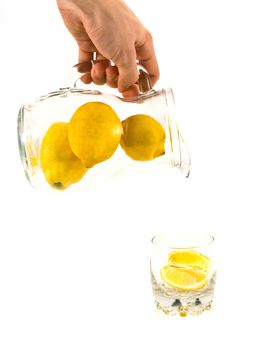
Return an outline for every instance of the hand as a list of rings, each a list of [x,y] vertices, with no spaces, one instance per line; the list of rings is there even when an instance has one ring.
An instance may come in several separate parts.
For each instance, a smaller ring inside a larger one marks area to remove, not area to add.
[[[90,61],[93,57],[93,53],[96,52],[96,58],[100,62],[96,62],[90,73],[82,78],[85,83],[89,83],[93,82],[100,85],[107,83],[108,86],[116,88],[126,96],[136,95],[138,91],[136,84],[138,77],[138,73],[136,63],[136,59],[148,71],[153,86],[159,77],[159,70],[154,50],[152,37],[149,31],[145,28],[134,14],[122,0],[56,0],[63,19],[66,26],[77,42],[79,49],[79,62]]]

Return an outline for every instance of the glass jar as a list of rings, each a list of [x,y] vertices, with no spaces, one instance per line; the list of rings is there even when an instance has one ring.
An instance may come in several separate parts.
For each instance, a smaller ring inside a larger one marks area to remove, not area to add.
[[[131,116],[140,114],[149,116],[156,120],[164,128],[165,134],[164,154],[152,160],[141,162],[147,164],[153,162],[160,162],[171,167],[178,168],[184,177],[188,177],[190,172],[190,158],[189,154],[178,127],[176,118],[173,93],[171,88],[156,91],[151,88],[150,78],[145,70],[139,66],[139,81],[138,83],[140,92],[138,96],[127,98],[109,93],[105,93],[97,90],[89,89],[90,85],[81,86],[81,78],[83,74],[90,71],[92,62],[85,62],[75,66],[77,75],[74,77],[72,86],[65,87],[38,98],[33,102],[28,104],[23,105],[20,109],[18,117],[18,139],[20,154],[26,177],[32,186],[37,187],[53,188],[47,181],[42,168],[40,159],[42,142],[47,131],[51,125],[57,122],[62,122],[69,123],[74,112],[82,105],[89,102],[101,102],[110,106],[117,114],[121,122]],[[104,174],[108,177],[127,166],[131,166],[139,160],[132,160],[119,145],[112,157],[96,165],[87,171],[83,178],[88,177],[99,171],[99,177]],[[59,186],[52,186],[56,188]]]

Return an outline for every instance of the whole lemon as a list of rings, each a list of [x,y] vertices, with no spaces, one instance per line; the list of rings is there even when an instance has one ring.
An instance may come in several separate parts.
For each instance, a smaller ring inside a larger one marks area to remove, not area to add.
[[[120,144],[128,156],[135,160],[144,161],[151,160],[164,154],[165,153],[165,149],[164,145],[166,136],[165,131],[161,124],[153,118],[147,115],[141,114],[137,114],[129,117],[122,122],[123,129],[123,133]]]
[[[48,183],[55,189],[63,190],[67,188],[72,184],[78,181],[83,177],[87,170],[82,163],[80,159],[76,157],[72,151],[68,141],[68,123],[58,122],[51,125],[44,136],[41,147],[40,154],[41,167]]]
[[[90,102],[85,104],[84,104],[77,109],[73,115],[69,123],[68,132],[69,141],[73,152],[83,163],[88,168],[93,166],[93,165],[104,161],[111,157],[114,153],[119,144],[122,132],[122,125],[115,111],[107,104],[99,102]]]

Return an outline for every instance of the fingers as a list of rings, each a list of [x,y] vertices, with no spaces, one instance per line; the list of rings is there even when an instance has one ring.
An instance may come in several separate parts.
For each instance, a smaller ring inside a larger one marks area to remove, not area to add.
[[[126,90],[132,85],[137,82],[138,78],[138,72],[136,62],[136,55],[135,48],[133,47],[129,50],[127,50],[123,52],[115,59],[113,59],[114,64],[117,66],[119,74],[117,87],[120,92],[124,92]]]
[[[128,59],[124,60],[119,60],[119,66],[112,66],[109,60],[105,59],[105,57],[98,53],[96,56],[96,60],[93,66],[91,62],[93,58],[93,53],[89,52],[79,51],[79,61],[82,63],[77,65],[80,72],[85,73],[81,78],[82,82],[86,84],[93,82],[98,85],[102,85],[106,83],[109,87],[114,88],[118,88],[120,92],[122,92],[124,97],[131,97],[139,95],[139,89],[136,83],[139,78],[139,74],[135,60],[131,61],[134,63],[127,63]],[[143,66],[148,70],[151,66],[146,61],[142,62]],[[156,75],[156,70],[153,76],[153,82],[154,84],[159,74]],[[87,71],[91,70],[90,73]]]
[[[106,83],[106,70],[109,65],[110,65],[110,61],[106,59],[101,55],[98,53],[96,53],[96,61],[93,61],[94,56],[94,52],[87,52],[80,49],[79,50],[79,64],[77,64],[78,68],[78,71],[82,73],[86,73],[81,78],[82,82],[86,84],[93,82],[98,85],[102,85]],[[94,64],[92,67],[92,62],[94,62]]]
[[[136,59],[138,59],[140,64],[146,69],[149,75],[151,80],[152,86],[156,83],[159,78],[159,69],[157,60],[155,54],[152,36],[146,29],[145,33],[144,38],[140,44],[136,43],[134,48],[126,53],[123,54],[122,57],[113,62],[117,65],[119,73],[118,84],[118,88],[120,92],[127,91],[129,87],[137,82],[138,78],[138,73],[136,63]]]
[[[138,85],[136,84],[134,84],[130,86],[127,90],[123,91],[123,93],[122,93],[124,97],[133,97],[138,96],[140,92],[139,89]]]
[[[101,80],[102,85],[106,82],[107,85],[112,88],[117,88],[118,84],[119,72],[117,66],[113,66],[109,65],[105,68],[107,64],[106,62],[96,62],[93,70],[100,68],[98,69],[102,69],[102,71],[105,75],[105,80],[103,84]],[[134,97],[139,95],[139,88],[137,84],[133,84],[121,93],[124,95],[122,96],[127,97]],[[85,73],[81,78],[82,82],[86,84],[90,84],[93,80],[96,84],[98,80],[95,77],[95,70],[92,79],[91,74],[92,73]],[[92,67],[86,62],[85,64],[85,61],[82,65],[78,64],[78,65],[80,69],[79,71],[83,73],[86,72],[87,67],[89,69]],[[93,78],[95,78],[96,82],[95,81]]]
[[[155,54],[152,36],[148,31],[146,33],[144,42],[140,45],[136,45],[137,60],[138,59],[140,64],[146,69],[149,74],[152,84],[153,85],[156,83],[159,78],[160,72],[159,74],[159,69],[157,61]]]
[[[118,84],[117,86],[119,91],[122,92],[126,91],[129,87],[138,81],[138,72],[137,67],[135,59],[131,64],[125,64],[117,65],[119,74],[118,80]]]
[[[109,87],[113,88],[117,88],[119,72],[118,73],[118,68],[115,66],[108,66],[106,70],[106,82]],[[122,93],[124,97],[134,97],[139,95],[139,88],[137,84],[133,84]]]
[[[85,84],[90,84],[92,81],[91,72],[89,73],[90,70],[92,66],[91,61],[94,53],[85,51],[79,49],[78,59],[79,63],[83,63],[76,65],[79,73],[86,73],[82,76],[81,77],[81,81]]]
[[[108,60],[104,59],[102,60],[96,61],[91,71],[91,76],[94,83],[98,85],[102,85],[106,83],[106,70],[110,65],[110,61]]]
[[[81,81],[85,84],[90,84],[92,81],[91,73],[87,73],[85,74],[81,77]]]
[[[117,88],[118,76],[118,70],[116,66],[108,66],[106,70],[106,82],[109,87],[113,88]]]
[[[91,51],[85,51],[80,48],[79,47],[78,60],[80,62],[91,62],[91,61],[93,58],[93,52]]]
[[[112,66],[109,60],[107,60],[101,55],[97,53],[95,63],[93,67],[91,61],[93,57],[93,53],[79,52],[79,60],[81,63],[77,64],[78,71],[85,74],[81,78],[82,82],[86,84],[90,84],[92,82],[99,85],[102,85],[106,83],[109,87],[114,88],[118,88],[118,82],[120,78],[120,73],[117,66]],[[137,85],[130,82],[136,82],[138,79],[138,74],[137,69],[135,76],[125,83],[122,89],[124,97],[130,97],[135,96],[139,94],[139,90]],[[124,74],[129,71],[130,71],[129,67],[125,67],[121,66],[121,72]],[[88,61],[81,61],[85,59]],[[92,71],[86,74],[90,70]],[[135,67],[136,70],[136,64]]]

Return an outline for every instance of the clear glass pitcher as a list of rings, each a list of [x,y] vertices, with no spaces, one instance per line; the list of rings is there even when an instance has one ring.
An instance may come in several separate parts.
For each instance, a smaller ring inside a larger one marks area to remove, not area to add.
[[[139,66],[139,79],[138,84],[140,92],[138,96],[128,98],[96,90],[90,89],[90,85],[82,85],[81,78],[86,72],[90,72],[93,62],[83,62],[75,66],[75,75],[73,79],[73,84],[38,98],[31,103],[23,105],[20,109],[18,117],[18,141],[20,154],[26,177],[32,186],[36,188],[40,187],[62,189],[69,187],[62,184],[61,180],[57,179],[50,183],[45,175],[41,160],[41,150],[43,141],[47,132],[52,124],[60,122],[65,123],[70,123],[72,116],[79,107],[89,102],[98,102],[106,104],[112,108],[122,123],[129,117],[139,115],[149,116],[159,123],[165,132],[164,151],[153,159],[145,160],[136,160],[127,155],[123,148],[119,145],[112,156],[108,159],[95,165],[86,171],[79,181],[73,181],[77,187],[77,182],[82,182],[85,178],[94,176],[97,171],[100,177],[104,175],[108,177],[127,166],[131,166],[140,162],[144,164],[155,162],[161,163],[179,169],[183,177],[188,177],[190,172],[190,156],[178,127],[176,116],[173,93],[171,88],[156,91],[152,89],[149,76],[143,68]],[[68,167],[69,172],[72,167]]]

